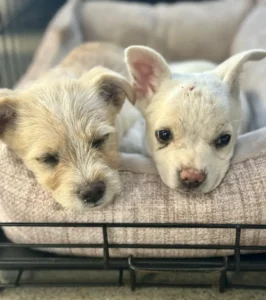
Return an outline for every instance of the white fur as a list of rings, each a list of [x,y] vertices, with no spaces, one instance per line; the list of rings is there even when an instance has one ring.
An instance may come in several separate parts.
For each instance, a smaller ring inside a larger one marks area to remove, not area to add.
[[[184,168],[189,168],[206,171],[207,179],[194,191],[206,193],[211,191],[220,184],[230,164],[238,134],[245,131],[248,123],[249,113],[245,97],[239,88],[239,77],[244,63],[250,60],[258,60],[266,57],[266,51],[258,49],[248,51],[237,54],[218,66],[206,61],[185,62],[168,66],[160,54],[150,48],[141,46],[131,46],[125,50],[125,58],[135,91],[137,95],[136,105],[142,113],[145,120],[145,134],[143,127],[135,124],[132,133],[140,140],[145,139],[139,145],[140,149],[143,144],[145,148],[136,152],[150,155],[164,183],[171,188],[184,190],[178,177],[178,172]],[[143,158],[135,156],[131,163],[127,168],[132,170],[151,173],[155,171],[154,165],[149,161],[143,162]],[[160,146],[155,136],[155,131],[169,127],[174,138],[167,146],[159,150]],[[228,145],[217,150],[212,143],[223,133],[231,134],[231,140]],[[142,132],[136,133],[136,128],[141,128]]]

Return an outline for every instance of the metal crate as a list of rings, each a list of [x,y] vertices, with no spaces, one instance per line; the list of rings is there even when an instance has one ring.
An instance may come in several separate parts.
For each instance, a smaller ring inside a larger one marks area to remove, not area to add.
[[[65,3],[65,0],[55,0],[51,1],[39,0],[0,0],[0,87],[11,88],[24,73],[26,70],[41,39],[44,30],[50,20],[61,5]]]
[[[116,223],[108,224],[104,223],[100,224],[34,223],[0,223],[0,226],[68,227],[101,228],[104,243],[100,244],[14,244],[5,237],[4,233],[0,229],[0,270],[13,271],[17,272],[14,280],[0,283],[0,289],[22,286],[32,287],[59,286],[119,286],[125,283],[124,274],[128,275],[127,281],[132,290],[141,287],[185,287],[189,288],[200,287],[212,287],[213,283],[202,278],[196,282],[191,282],[186,276],[187,272],[198,273],[207,273],[216,274],[218,280],[214,283],[222,293],[228,288],[245,288],[266,289],[266,282],[258,284],[257,279],[253,282],[252,272],[266,272],[266,255],[261,252],[266,251],[266,246],[240,246],[241,229],[252,229],[257,230],[266,229],[266,225],[230,224],[120,224]],[[65,1],[61,0],[54,1],[40,0],[0,0],[0,87],[12,87],[25,71],[41,38],[44,29],[56,11]],[[108,228],[121,228],[122,227],[155,228],[230,228],[235,230],[235,243],[230,245],[152,244],[113,244],[108,242]],[[169,258],[125,257],[117,258],[110,256],[109,250],[114,248],[168,249],[232,249],[235,255],[227,257],[197,258],[179,258],[175,257]],[[105,271],[112,272],[111,279],[99,281],[99,279],[76,282],[61,282],[37,283],[31,280],[22,281],[22,274],[28,270],[44,272],[48,270],[94,270],[101,273]],[[103,257],[80,257],[62,256],[46,252],[31,250],[37,248],[56,248],[103,248]],[[169,273],[181,273],[186,281],[166,281],[164,276]],[[240,254],[242,250],[257,251],[261,254],[244,255]],[[142,274],[153,274],[148,279]],[[232,279],[227,275],[234,273]],[[245,279],[242,274],[247,274]]]
[[[0,270],[15,270],[19,272],[13,282],[4,283],[0,284],[0,289],[22,286],[31,287],[63,286],[67,287],[80,286],[119,286],[123,284],[124,273],[129,271],[129,284],[132,291],[140,287],[170,287],[205,288],[214,286],[210,282],[201,280],[195,283],[188,282],[184,283],[174,282],[167,282],[164,278],[158,281],[155,277],[150,281],[138,280],[139,274],[155,274],[181,272],[186,276],[187,272],[200,273],[214,273],[218,274],[217,280],[214,284],[218,286],[221,293],[227,289],[235,288],[266,289],[266,284],[258,284],[257,279],[252,283],[253,276],[248,276],[248,280],[241,275],[245,273],[266,272],[266,255],[260,252],[266,251],[266,246],[240,245],[241,229],[248,229],[259,230],[266,229],[266,225],[230,224],[178,224],[104,223],[0,223],[0,227],[15,226],[51,227],[101,228],[103,236],[103,243],[95,244],[15,244],[7,240],[2,231],[0,239]],[[203,228],[207,229],[220,228],[235,229],[235,243],[230,245],[182,244],[114,244],[108,242],[108,230],[122,227],[155,228]],[[109,250],[114,248],[119,249],[196,249],[200,250],[207,249],[232,249],[235,255],[226,257],[198,258],[159,258],[135,257],[131,256],[116,258],[110,256]],[[27,282],[21,283],[21,275],[28,270],[42,271],[49,270],[66,270],[70,271],[81,270],[114,271],[113,281],[108,280],[100,282],[92,280],[72,283],[66,282],[53,282],[45,283]],[[38,248],[103,248],[103,257],[76,257],[59,255],[32,250]],[[244,255],[240,254],[242,250],[249,251],[257,251],[261,254]],[[234,280],[229,280],[227,274],[231,272],[235,273]]]

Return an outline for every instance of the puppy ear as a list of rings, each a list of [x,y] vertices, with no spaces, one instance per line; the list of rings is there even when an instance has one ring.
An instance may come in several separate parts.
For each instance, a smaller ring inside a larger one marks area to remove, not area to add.
[[[101,97],[106,103],[111,104],[117,108],[120,109],[123,105],[126,98],[133,104],[135,103],[135,95],[133,89],[128,80],[121,75],[115,72],[110,70],[103,67],[95,67],[87,73],[81,77],[81,81],[86,81],[93,85],[99,93]]]
[[[129,73],[131,77],[132,83],[136,93],[137,100],[146,99],[150,99],[158,90],[163,81],[171,78],[171,73],[167,63],[163,57],[159,53],[152,49],[148,47],[140,46],[129,46],[125,51],[125,61],[127,65]]]
[[[241,52],[231,57],[217,67],[214,71],[222,80],[224,82],[228,84],[231,88],[231,89],[238,88],[238,80],[242,70],[245,63],[249,61],[253,61],[260,60],[266,57],[266,51],[261,49],[255,49],[253,50],[252,50]]]
[[[2,138],[7,126],[12,125],[16,117],[16,106],[17,101],[14,97],[14,92],[10,90],[6,89],[0,89],[0,138]]]

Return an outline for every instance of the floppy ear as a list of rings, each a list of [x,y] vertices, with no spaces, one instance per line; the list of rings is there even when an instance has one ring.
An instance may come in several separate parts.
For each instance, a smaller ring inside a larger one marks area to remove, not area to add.
[[[16,117],[16,100],[14,97],[14,92],[10,90],[6,89],[0,89],[0,138],[2,138],[7,126],[13,124],[14,121]]]
[[[89,84],[94,86],[100,95],[103,100],[119,109],[122,107],[126,98],[133,104],[135,103],[135,95],[133,89],[128,80],[121,75],[115,72],[110,70],[103,67],[95,67],[87,73],[82,76],[80,80],[84,82],[88,82]]]
[[[159,53],[152,49],[148,47],[140,46],[129,46],[125,51],[125,61],[127,65],[129,73],[131,77],[133,87],[136,92],[136,96],[137,100],[147,99],[151,99],[153,95],[157,92],[160,86],[165,79],[171,79],[171,73],[167,63],[163,57]]]
[[[231,91],[237,88],[238,88],[238,80],[242,70],[245,63],[249,61],[253,61],[260,60],[266,57],[266,51],[261,49],[256,49],[252,50],[241,52],[231,57],[224,62],[219,65],[214,71],[222,81],[228,84],[231,90]]]

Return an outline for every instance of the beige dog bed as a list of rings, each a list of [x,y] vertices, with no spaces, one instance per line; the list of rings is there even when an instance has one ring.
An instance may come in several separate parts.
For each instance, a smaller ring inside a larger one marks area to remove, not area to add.
[[[136,174],[121,172],[123,191],[120,197],[112,204],[102,209],[96,209],[82,213],[65,211],[38,185],[33,177],[5,146],[1,144],[0,159],[0,193],[1,201],[0,218],[1,222],[70,222],[145,223],[233,223],[266,224],[266,127],[240,137],[231,167],[220,187],[208,195],[185,195],[169,189],[163,185],[158,175]],[[266,48],[266,6],[262,2],[236,0],[232,1],[224,1],[151,6],[139,4],[130,4],[115,2],[87,2],[71,1],[66,4],[51,22],[30,68],[20,83],[21,84],[33,79],[59,60],[76,45],[85,40],[107,40],[116,42],[123,46],[134,44],[144,44],[156,48],[170,60],[201,58],[219,61],[236,52],[251,48]],[[209,229],[191,228],[187,229],[151,228],[112,228],[108,230],[109,243],[152,244],[215,244],[232,245],[235,241],[235,229]],[[101,228],[70,228],[4,227],[5,232],[10,239],[17,243],[103,243]],[[249,66],[244,75],[244,87],[256,103],[256,108],[260,113],[254,126],[264,126],[266,119],[263,115],[266,105],[266,60]],[[110,252],[110,256],[124,256],[131,254],[138,256],[203,256],[231,254],[233,250],[176,250],[114,249]],[[240,245],[266,245],[266,232],[262,230],[242,229]],[[52,250],[58,253],[95,256],[102,256],[102,249],[57,249]]]

